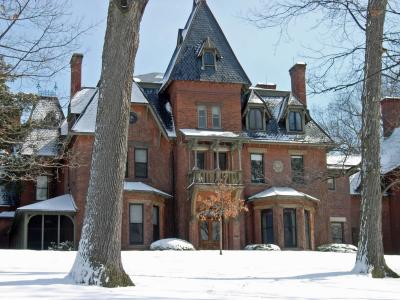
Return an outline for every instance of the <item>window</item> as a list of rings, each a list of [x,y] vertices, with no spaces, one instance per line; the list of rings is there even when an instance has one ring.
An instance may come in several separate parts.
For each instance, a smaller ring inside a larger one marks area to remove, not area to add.
[[[211,67],[215,68],[215,53],[214,51],[206,50],[203,55],[203,67]]]
[[[212,126],[215,130],[216,127],[217,129],[221,128],[221,111],[219,106],[213,106],[212,109]]]
[[[264,165],[263,154],[250,154],[251,158],[251,181],[254,183],[264,183]]]
[[[306,210],[304,212],[305,230],[306,245],[306,249],[312,249],[311,240],[311,232],[310,211]]]
[[[285,208],[283,212],[284,230],[284,240],[285,248],[290,248],[297,247],[297,243],[296,222],[296,209],[290,208]]]
[[[143,205],[141,204],[130,204],[129,216],[130,220],[129,224],[130,240],[130,244],[143,244],[144,239],[143,238]]]
[[[48,198],[48,177],[46,176],[39,176],[37,177],[36,188],[36,200],[47,200]]]
[[[137,122],[138,118],[137,114],[135,112],[131,112],[129,118],[129,123],[131,124],[135,124]]]
[[[208,241],[209,237],[208,227],[208,223],[207,221],[203,221],[201,222],[200,223],[200,237],[202,241]]]
[[[261,212],[262,232],[262,242],[265,244],[273,244],[275,243],[274,239],[273,220],[273,210],[271,209],[266,209]]]
[[[200,106],[198,106],[198,127],[201,128],[207,128],[207,110],[206,106],[202,105]]]
[[[222,170],[227,170],[227,153],[225,152],[218,152],[219,164],[219,169]],[[217,168],[217,152],[214,152],[214,166],[216,170]]]
[[[249,110],[248,119],[248,129],[251,130],[263,130],[263,122],[262,111],[259,109],[251,109]]]
[[[157,206],[153,206],[152,215],[153,233],[153,241],[156,241],[160,239],[160,226],[159,222],[160,220],[159,211],[159,207]]]
[[[304,165],[303,156],[291,156],[291,161],[292,177],[292,181],[295,183],[304,183]]]
[[[335,182],[335,178],[331,177],[332,178],[328,178],[327,181],[328,189],[331,190],[335,190],[335,186],[336,186]]]
[[[303,130],[303,126],[302,115],[300,111],[290,111],[289,114],[289,131],[301,131]]]
[[[197,165],[196,165],[198,169],[203,170],[205,169],[205,152],[197,152]]]
[[[147,149],[135,149],[135,177],[140,178],[147,178],[148,176],[147,168],[148,168],[147,164],[148,160]]]
[[[331,222],[331,230],[332,242],[335,243],[344,243],[344,223],[342,222]]]

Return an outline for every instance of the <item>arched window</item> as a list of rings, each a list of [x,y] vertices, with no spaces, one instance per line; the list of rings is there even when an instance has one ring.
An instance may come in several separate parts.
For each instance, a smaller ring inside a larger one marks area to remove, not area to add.
[[[249,110],[248,119],[248,124],[249,130],[263,130],[263,118],[261,109],[251,109]]]

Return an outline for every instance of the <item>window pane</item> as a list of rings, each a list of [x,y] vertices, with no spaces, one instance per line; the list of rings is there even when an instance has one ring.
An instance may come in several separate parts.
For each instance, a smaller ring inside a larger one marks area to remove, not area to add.
[[[331,190],[335,190],[335,178],[328,178],[327,183],[328,185],[328,189]]]
[[[203,170],[205,169],[205,152],[197,152],[197,168]]]
[[[335,243],[344,243],[343,232],[343,227],[344,229],[343,223],[339,222],[332,222],[331,224],[331,228],[332,242]]]
[[[295,247],[297,246],[296,225],[296,210],[294,209],[284,209],[283,217],[284,223],[284,237],[285,247]]]
[[[130,226],[130,244],[143,244],[143,224],[139,223],[132,223],[128,226]]]
[[[249,129],[252,130],[262,130],[263,128],[262,119],[262,113],[260,109],[250,109],[249,116]]]
[[[155,206],[153,206],[152,217],[152,224],[154,225],[158,225],[159,223],[159,207]]]
[[[295,112],[296,125],[296,129],[297,131],[301,131],[302,129],[302,120],[300,112]]]
[[[36,200],[47,200],[48,196],[48,192],[47,188],[42,188],[44,189],[38,188],[36,190]]]
[[[263,243],[275,243],[274,239],[273,222],[273,211],[272,209],[262,210],[262,235],[262,239]]]
[[[212,109],[212,122],[213,128],[219,128],[221,127],[220,116],[220,107],[218,106],[213,106]]]
[[[292,178],[293,182],[299,183],[303,183],[304,181],[304,167],[303,156],[292,156],[291,158]]]
[[[37,187],[40,188],[46,188],[47,190],[48,181],[48,177],[46,176],[38,176],[37,179]]]
[[[201,128],[207,128],[207,111],[205,106],[198,106],[198,127]]]
[[[220,223],[216,221],[212,222],[212,239],[215,241],[219,241],[220,239]]]
[[[147,163],[147,150],[145,149],[135,149],[135,162],[142,163]]]
[[[264,172],[263,159],[263,155],[261,154],[251,154],[251,178],[252,182],[260,183],[264,182]]]
[[[200,234],[201,240],[206,241],[208,241],[209,236],[208,229],[208,222],[204,221],[200,222]]]
[[[204,66],[214,66],[215,64],[215,56],[213,52],[211,51],[205,51],[203,57],[204,62]]]
[[[302,131],[302,116],[300,112],[296,111],[292,111],[290,112],[289,113],[289,131]]]
[[[130,223],[142,223],[143,221],[143,205],[141,204],[131,204],[130,207]]]

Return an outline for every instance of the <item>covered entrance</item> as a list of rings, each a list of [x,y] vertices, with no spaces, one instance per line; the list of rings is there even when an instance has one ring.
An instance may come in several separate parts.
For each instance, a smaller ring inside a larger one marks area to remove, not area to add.
[[[199,244],[199,249],[204,250],[206,249],[211,250],[215,250],[219,249],[221,235],[220,232],[220,222],[215,220],[208,219],[203,221],[201,219],[199,222],[199,235],[200,239]]]
[[[72,197],[69,194],[42,201],[29,205],[18,208],[16,215],[16,221],[14,226],[17,234],[17,248],[37,250],[46,250],[50,247],[57,247],[61,245],[65,245],[73,248],[75,244],[75,216],[77,209]]]

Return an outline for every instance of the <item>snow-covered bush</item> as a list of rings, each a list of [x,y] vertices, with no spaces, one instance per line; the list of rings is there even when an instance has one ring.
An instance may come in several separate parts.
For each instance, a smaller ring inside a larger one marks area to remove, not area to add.
[[[331,243],[333,244],[328,244],[322,245],[317,247],[317,251],[328,252],[332,252],[349,253],[353,253],[357,252],[358,248],[356,246],[349,244],[343,244]]]
[[[60,242],[57,246],[57,243],[53,242],[51,242],[49,248],[48,246],[48,250],[66,251],[72,251],[73,249],[73,242],[69,241],[63,241],[65,242]]]
[[[150,250],[174,250],[178,251],[189,250],[195,250],[194,246],[190,243],[184,240],[179,239],[175,238],[167,238],[169,239],[164,239],[153,242],[150,246]]]
[[[272,244],[250,244],[245,246],[244,250],[256,250],[273,251],[279,251],[281,250],[279,246]]]

